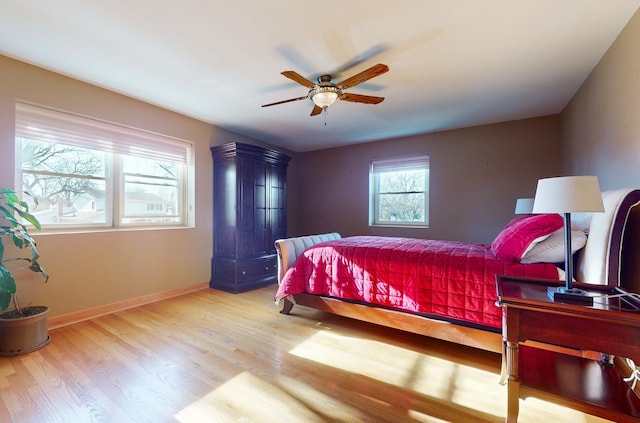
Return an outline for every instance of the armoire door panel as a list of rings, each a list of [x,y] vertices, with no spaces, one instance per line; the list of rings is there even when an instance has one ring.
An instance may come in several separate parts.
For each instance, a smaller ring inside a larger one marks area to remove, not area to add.
[[[267,165],[263,162],[253,161],[253,167],[254,171],[253,180],[254,184],[258,186],[266,186],[267,182],[267,169],[268,169]]]
[[[264,186],[255,186],[254,189],[254,198],[253,203],[255,207],[259,209],[263,209],[267,207],[267,198],[266,187]]]
[[[266,246],[267,246],[267,239],[268,233],[266,229],[261,231],[255,231],[254,236],[255,234],[254,241],[254,252],[257,256],[261,256],[267,254],[268,250]]]
[[[241,230],[237,232],[239,236],[238,245],[238,251],[237,258],[250,258],[256,256],[255,251],[255,242],[254,238],[255,230]]]
[[[255,180],[253,162],[252,160],[241,159],[237,160],[239,172],[238,170],[238,179],[243,183],[248,183],[253,185]]]
[[[268,209],[255,209],[253,215],[253,231],[260,232],[265,230],[269,222],[267,214],[268,214]]]

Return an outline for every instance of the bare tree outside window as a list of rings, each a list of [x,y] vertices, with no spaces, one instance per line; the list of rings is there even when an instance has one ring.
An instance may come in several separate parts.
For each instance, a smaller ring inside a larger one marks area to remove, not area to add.
[[[424,196],[425,190],[425,174],[424,170],[410,170],[412,171],[388,172],[384,172],[379,175],[380,181],[380,206],[378,220],[383,221],[414,222],[424,222],[425,208]]]
[[[100,210],[93,207],[86,208],[87,202],[96,205],[95,198],[105,198],[106,183],[105,178],[105,153],[88,149],[60,144],[48,143],[26,139],[19,139],[21,148],[23,190],[30,192],[38,201],[38,206],[34,205],[33,210],[43,224],[52,223],[58,223],[62,220],[81,220],[89,222],[105,222],[105,217],[104,209]]]

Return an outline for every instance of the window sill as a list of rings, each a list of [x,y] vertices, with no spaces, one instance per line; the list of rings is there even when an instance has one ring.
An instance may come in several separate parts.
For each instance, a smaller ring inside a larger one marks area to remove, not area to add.
[[[430,225],[426,224],[410,224],[406,223],[392,224],[385,224],[377,223],[375,224],[371,224],[368,226],[373,227],[377,227],[398,228],[421,229],[428,229]]]

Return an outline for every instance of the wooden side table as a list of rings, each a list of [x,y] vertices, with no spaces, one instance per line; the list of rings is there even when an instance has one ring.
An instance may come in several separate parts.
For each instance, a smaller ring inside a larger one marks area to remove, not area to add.
[[[508,395],[507,422],[517,422],[519,410],[519,399],[531,396],[552,401],[591,414],[619,422],[640,422],[640,400],[612,364],[565,353],[561,349],[587,350],[629,358],[640,364],[640,303],[625,297],[605,298],[604,295],[627,294],[619,289],[589,289],[588,293],[594,296],[594,306],[554,302],[547,296],[546,287],[560,285],[554,281],[549,281],[497,276],[497,287],[499,303],[503,311],[503,337],[505,345],[503,356],[503,371],[506,371]],[[540,348],[541,344],[555,346],[548,348]]]

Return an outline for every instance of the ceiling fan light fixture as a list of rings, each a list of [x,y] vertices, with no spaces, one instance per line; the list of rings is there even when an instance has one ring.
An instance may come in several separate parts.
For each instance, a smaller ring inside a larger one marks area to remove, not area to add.
[[[328,107],[334,103],[337,99],[339,95],[339,89],[335,87],[319,87],[314,89],[311,98],[315,105],[323,109]]]

